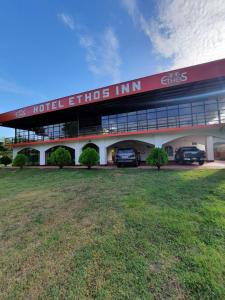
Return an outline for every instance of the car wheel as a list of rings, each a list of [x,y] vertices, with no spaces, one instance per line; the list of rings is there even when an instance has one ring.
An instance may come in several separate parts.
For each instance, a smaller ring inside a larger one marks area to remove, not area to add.
[[[203,165],[204,163],[204,161],[199,161],[199,165]]]

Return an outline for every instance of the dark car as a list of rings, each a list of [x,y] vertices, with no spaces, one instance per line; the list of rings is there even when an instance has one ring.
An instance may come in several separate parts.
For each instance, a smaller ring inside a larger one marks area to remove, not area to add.
[[[198,165],[203,165],[205,160],[205,151],[200,150],[196,147],[191,146],[189,147],[182,147],[177,150],[175,156],[175,162],[178,163],[183,164],[188,162],[190,163],[197,162],[200,164]]]
[[[136,150],[132,148],[120,148],[118,149],[117,149],[115,157],[115,164],[119,167],[127,165],[138,166],[139,162],[138,154]]]

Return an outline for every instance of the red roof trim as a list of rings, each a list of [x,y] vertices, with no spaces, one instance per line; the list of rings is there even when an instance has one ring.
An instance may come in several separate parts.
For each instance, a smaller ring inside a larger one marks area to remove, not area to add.
[[[187,126],[179,128],[166,128],[151,130],[145,130],[141,131],[129,132],[106,134],[97,135],[83,136],[78,137],[74,138],[65,138],[54,140],[41,141],[29,142],[24,143],[12,144],[12,147],[22,147],[27,146],[38,145],[56,143],[61,144],[59,143],[68,142],[79,141],[97,139],[107,138],[119,136],[129,136],[147,134],[151,134],[177,132],[189,130],[201,129],[210,128],[219,128],[223,126],[218,124],[214,124],[212,125],[205,125]]]

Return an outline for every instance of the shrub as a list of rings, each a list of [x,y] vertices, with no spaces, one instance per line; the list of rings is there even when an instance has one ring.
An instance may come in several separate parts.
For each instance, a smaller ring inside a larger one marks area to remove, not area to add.
[[[158,172],[160,170],[161,166],[167,164],[168,162],[168,156],[166,151],[162,148],[158,148],[156,147],[151,150],[149,155],[146,160],[149,165],[156,166],[158,168]]]
[[[5,155],[1,157],[0,162],[2,164],[6,166],[12,163],[12,159],[8,156]]]
[[[79,158],[79,161],[81,165],[84,165],[88,167],[89,170],[92,166],[99,164],[99,155],[97,151],[93,148],[87,147],[87,148],[83,150]]]
[[[4,146],[2,142],[0,142],[0,152],[6,152],[7,150]]]
[[[26,163],[27,159],[27,157],[23,154],[17,154],[14,160],[13,161],[13,166],[21,167],[20,168],[21,170]]]
[[[66,149],[62,147],[58,147],[53,153],[51,153],[50,157],[50,161],[53,165],[54,164],[58,165],[61,170],[63,167],[64,166],[70,164],[71,160],[71,156],[70,152]]]

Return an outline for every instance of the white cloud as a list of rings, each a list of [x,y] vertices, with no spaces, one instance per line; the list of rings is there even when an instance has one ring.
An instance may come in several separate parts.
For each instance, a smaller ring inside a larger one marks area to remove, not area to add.
[[[67,14],[63,13],[60,13],[57,15],[59,19],[64,25],[68,27],[72,30],[76,29],[75,28],[75,23],[73,17]]]
[[[86,34],[87,30],[86,26],[79,24],[75,24],[73,17],[65,13],[61,13],[57,15],[59,19],[64,25],[68,27],[75,32],[78,37],[80,44],[86,51],[86,61],[91,72],[98,76],[105,77],[110,77],[113,82],[117,82],[120,81],[120,73],[121,59],[119,53],[119,42],[117,37],[115,33],[111,27],[106,28],[106,30],[100,36],[96,37],[90,34]]]
[[[108,27],[104,32],[99,38],[95,39],[89,35],[84,35],[80,37],[80,44],[86,51],[86,60],[88,64],[90,70],[95,74],[102,77],[104,76],[110,77],[114,83],[120,81],[120,73],[121,59],[119,53],[119,43],[118,39],[116,35],[111,27]]]
[[[147,19],[139,9],[137,0],[123,0],[123,4],[133,21],[144,33],[149,39],[156,55],[160,55],[161,57],[170,59],[171,63],[170,68],[177,68],[223,58],[225,57],[225,0],[160,0],[158,3],[158,12],[155,18]]]

